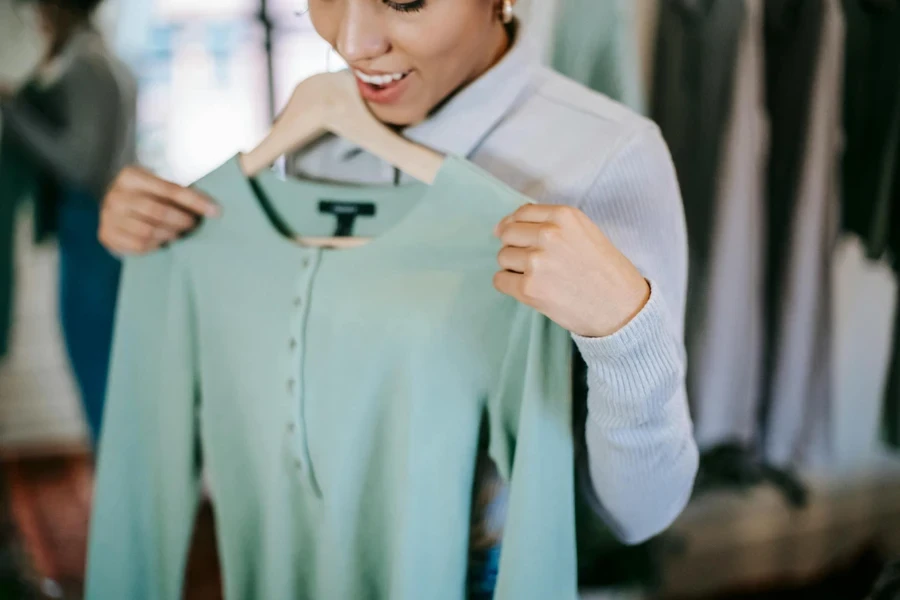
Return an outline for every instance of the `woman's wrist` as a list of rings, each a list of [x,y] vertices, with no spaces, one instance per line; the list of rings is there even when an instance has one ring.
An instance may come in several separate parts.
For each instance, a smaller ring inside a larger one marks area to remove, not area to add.
[[[621,299],[617,304],[621,309],[618,318],[610,322],[607,313],[605,322],[594,329],[583,332],[573,332],[584,338],[602,338],[614,335],[626,327],[641,313],[648,303],[652,295],[650,283],[641,276],[625,289]]]

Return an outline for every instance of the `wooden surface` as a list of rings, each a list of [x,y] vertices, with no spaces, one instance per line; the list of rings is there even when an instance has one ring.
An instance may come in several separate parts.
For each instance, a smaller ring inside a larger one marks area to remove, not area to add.
[[[7,458],[0,462],[5,481],[7,506],[19,535],[30,570],[38,577],[51,579],[62,587],[66,599],[82,597],[83,589],[93,470],[89,454],[81,453],[50,457],[33,457]],[[215,600],[222,599],[212,511],[207,503],[200,509],[187,572],[185,597],[191,600]]]

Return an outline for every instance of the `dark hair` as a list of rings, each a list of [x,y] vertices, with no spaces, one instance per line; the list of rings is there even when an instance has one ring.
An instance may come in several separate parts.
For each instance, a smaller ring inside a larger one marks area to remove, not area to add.
[[[89,18],[104,0],[19,0],[23,2],[34,2],[38,4],[50,5],[74,15],[80,18]]]
[[[870,600],[897,600],[900,596],[900,559],[887,565],[877,582]]]
[[[103,0],[40,0],[46,2],[53,2],[62,8],[70,10],[74,13],[85,16],[91,16],[101,3]]]

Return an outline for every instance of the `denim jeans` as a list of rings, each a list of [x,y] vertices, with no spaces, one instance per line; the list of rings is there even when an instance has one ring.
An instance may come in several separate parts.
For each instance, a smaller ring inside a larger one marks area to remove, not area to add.
[[[85,415],[93,441],[98,441],[101,428],[121,263],[103,248],[97,238],[99,219],[99,202],[88,194],[72,191],[63,195],[59,215],[59,240],[60,262],[59,266],[60,316],[65,345],[82,400]]]

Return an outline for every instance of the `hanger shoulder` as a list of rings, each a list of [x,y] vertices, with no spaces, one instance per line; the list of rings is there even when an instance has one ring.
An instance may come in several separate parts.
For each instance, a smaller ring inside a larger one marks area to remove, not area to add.
[[[333,109],[326,113],[328,130],[354,143],[419,180],[429,184],[433,182],[444,160],[442,155],[430,149],[410,141],[392,130],[373,116],[359,94],[354,77],[348,72],[332,73],[327,82]]]
[[[391,130],[373,116],[360,96],[353,76],[350,72],[321,73],[306,79],[296,87],[289,102],[276,121],[268,136],[253,150],[240,158],[242,169],[247,176],[254,176],[275,162],[280,156],[291,153],[307,145],[328,131],[345,138],[423,182],[432,184],[445,158],[439,153],[409,141]]]

